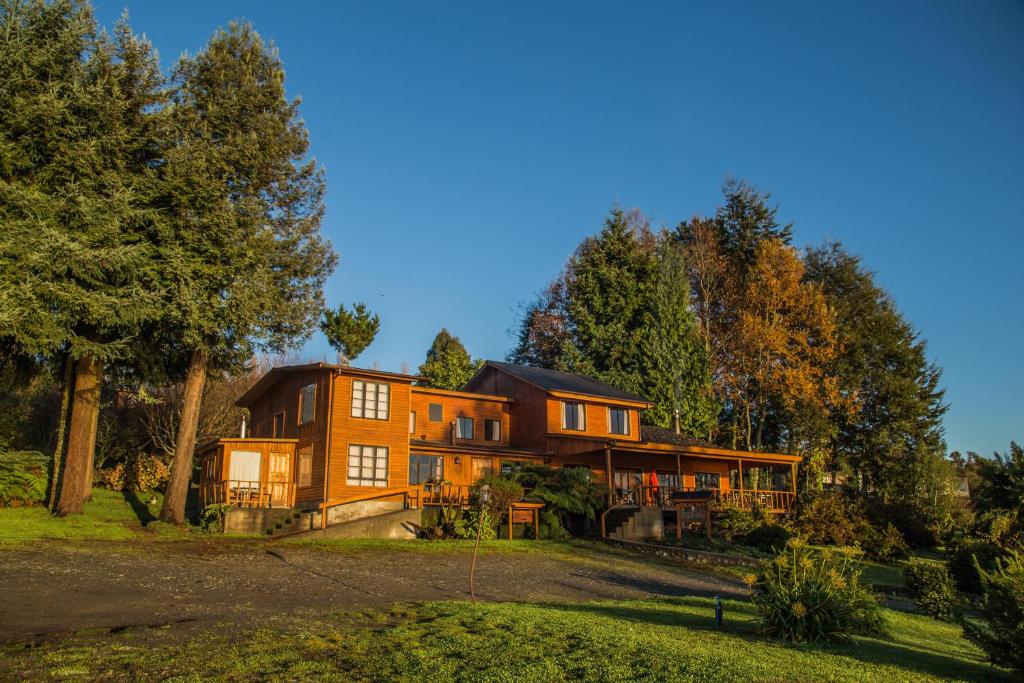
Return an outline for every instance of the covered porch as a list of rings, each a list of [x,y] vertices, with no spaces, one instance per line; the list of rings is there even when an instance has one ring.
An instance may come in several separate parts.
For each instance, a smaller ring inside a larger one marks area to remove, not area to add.
[[[201,507],[216,504],[255,508],[294,508],[296,497],[295,462],[298,439],[266,439],[236,438],[218,440],[205,445],[197,452],[200,467],[199,502]]]

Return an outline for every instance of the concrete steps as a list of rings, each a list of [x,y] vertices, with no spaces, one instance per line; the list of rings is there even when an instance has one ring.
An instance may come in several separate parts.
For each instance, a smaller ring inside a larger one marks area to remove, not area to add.
[[[609,512],[606,521],[607,534],[609,538],[620,540],[660,540],[664,538],[664,522],[662,509],[658,507],[646,506],[630,508],[618,508]]]

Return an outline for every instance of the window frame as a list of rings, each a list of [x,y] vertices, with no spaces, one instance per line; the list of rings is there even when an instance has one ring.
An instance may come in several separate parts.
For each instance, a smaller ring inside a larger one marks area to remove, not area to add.
[[[284,438],[283,435],[286,422],[286,411],[282,411],[275,414],[271,419],[271,438]],[[280,429],[277,428],[280,423]]]
[[[441,455],[435,455],[419,453],[411,453],[409,456],[409,464],[408,485],[415,485],[425,484],[431,481],[440,480],[444,480],[444,457]],[[429,475],[427,478],[422,478],[422,469],[427,466]],[[413,478],[414,464],[416,475]],[[428,460],[432,460],[432,463],[427,463]]]
[[[708,472],[694,471],[694,490],[721,490],[721,480],[722,476],[720,472]],[[700,476],[710,477],[715,477],[718,485],[715,487],[700,486]]]
[[[621,436],[631,436],[631,417],[629,408],[618,406],[610,406],[607,408],[608,430],[609,434]],[[624,431],[619,432],[614,430],[613,414],[620,411],[623,413],[624,419],[623,425]]]
[[[389,421],[390,415],[391,383],[357,379],[353,379],[350,398],[350,416],[359,419],[371,419],[381,421]],[[370,386],[374,387],[372,415],[367,414],[370,410],[367,405],[367,390]],[[381,391],[383,387],[386,395],[384,402],[384,415],[381,417]],[[357,409],[357,385],[361,388],[359,398],[359,404]]]
[[[313,382],[302,386],[299,390],[298,398],[297,425],[302,426],[315,422],[317,383]],[[303,422],[304,415],[307,405],[311,406],[309,419]],[[311,398],[307,402],[306,395],[306,391],[311,389]]]
[[[473,417],[469,416],[458,416],[456,419],[456,438],[466,440],[474,440],[475,436],[475,421]],[[469,426],[469,434],[467,437],[465,434],[462,427],[464,421],[467,421]]]
[[[428,403],[428,422],[444,422],[444,408],[442,403]],[[438,412],[438,416],[435,420],[434,415],[435,411],[434,410],[436,406]]]
[[[310,442],[296,449],[296,484],[298,488],[306,488],[312,486],[313,455],[313,446]],[[303,464],[308,464],[308,471],[304,471]]]
[[[388,487],[390,458],[390,447],[367,444],[359,444],[349,443],[348,448],[346,466],[346,485],[367,488],[384,488]],[[371,477],[365,477],[364,462],[367,457],[366,449],[371,449]],[[360,459],[357,464],[358,476],[352,477],[353,465],[352,460],[354,456]],[[383,479],[378,477],[381,457],[383,460]],[[358,453],[354,454],[352,449],[358,449]],[[367,485],[366,481],[372,482]]]
[[[561,421],[562,429],[568,431],[586,431],[586,404],[579,401],[561,401],[562,411]],[[567,410],[569,406],[576,406],[577,409],[574,420],[579,426],[569,426],[569,422],[567,418]]]
[[[501,442],[502,440],[502,422],[500,419],[486,418],[484,420],[484,441]],[[493,426],[494,430],[493,435],[494,438],[488,438],[488,426]]]

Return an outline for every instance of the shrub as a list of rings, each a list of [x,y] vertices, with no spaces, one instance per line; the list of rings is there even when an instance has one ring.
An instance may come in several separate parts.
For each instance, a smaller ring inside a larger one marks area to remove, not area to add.
[[[109,489],[117,491],[153,491],[162,490],[169,478],[169,467],[158,457],[147,454],[141,454],[126,463],[118,463],[112,467],[101,470],[99,476],[101,485]]]
[[[952,617],[957,598],[953,583],[945,565],[931,562],[912,561],[906,564],[903,569],[903,576],[909,590],[918,608],[925,613],[936,618],[945,619]]]
[[[997,561],[996,568],[991,571],[978,567],[983,597],[975,604],[980,620],[961,619],[961,623],[966,637],[985,651],[992,663],[1012,668],[1024,674],[1024,556],[1016,550],[1010,550],[1007,557]]]
[[[727,540],[741,543],[745,536],[764,524],[774,523],[771,516],[765,509],[755,504],[749,509],[739,506],[731,502],[724,504],[715,523],[715,527]]]
[[[530,497],[546,504],[540,516],[541,535],[550,538],[563,538],[569,535],[568,530],[573,520],[595,520],[596,512],[603,507],[604,490],[594,482],[589,469],[577,467],[553,468],[542,466],[525,466],[515,476],[515,480],[528,492]]]
[[[481,479],[470,488],[470,500],[473,507],[479,507],[479,491],[483,485],[487,485],[489,489],[489,498],[486,508],[488,519],[496,528],[511,503],[522,498],[523,494],[523,487],[517,482],[512,479],[496,475],[490,475]]]
[[[223,531],[226,512],[231,506],[227,504],[213,504],[205,507],[200,514],[199,519],[199,525],[201,530],[206,533],[219,533]]]
[[[801,536],[813,544],[846,546],[857,544],[869,526],[860,507],[853,505],[847,496],[839,491],[827,491],[801,500],[796,523]]]
[[[776,522],[759,524],[743,536],[742,543],[767,553],[775,553],[781,551],[792,537],[790,530],[783,525]]]
[[[496,525],[488,511],[484,510],[466,510],[452,522],[450,528],[446,530],[446,536],[458,539],[477,539],[478,527],[482,522],[482,526],[479,530],[481,540],[493,540],[497,537]]]
[[[752,601],[761,614],[764,630],[769,635],[795,642],[842,641],[854,633],[878,634],[882,632],[883,623],[879,606],[870,591],[860,583],[860,574],[855,561],[859,551],[846,547],[836,553],[827,550],[815,555],[801,539],[791,539],[784,550],[772,560],[763,563],[759,575],[749,575],[747,580],[752,589]]]
[[[13,452],[0,452],[0,506],[30,506],[45,503],[48,492],[49,471],[53,462],[50,457],[38,452],[17,451]]]
[[[959,589],[967,593],[978,594],[982,592],[982,583],[979,569],[989,571],[996,568],[998,560],[1006,555],[1006,551],[991,541],[974,539],[964,541],[953,550],[948,559],[948,570]]]
[[[900,531],[892,523],[888,523],[882,531],[868,525],[859,533],[859,545],[869,559],[880,562],[893,562],[906,559],[910,556],[910,549]]]

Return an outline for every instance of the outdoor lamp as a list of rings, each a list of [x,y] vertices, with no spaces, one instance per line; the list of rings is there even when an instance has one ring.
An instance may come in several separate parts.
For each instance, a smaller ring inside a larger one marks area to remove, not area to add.
[[[475,567],[484,519],[483,512],[489,500],[490,488],[487,484],[483,484],[478,491],[478,496],[480,508],[480,514],[477,520],[477,535],[473,550],[470,567],[469,580],[469,585],[471,602],[476,603],[474,586]]]
[[[489,502],[490,488],[487,484],[483,484],[479,490],[479,501],[482,507]]]

